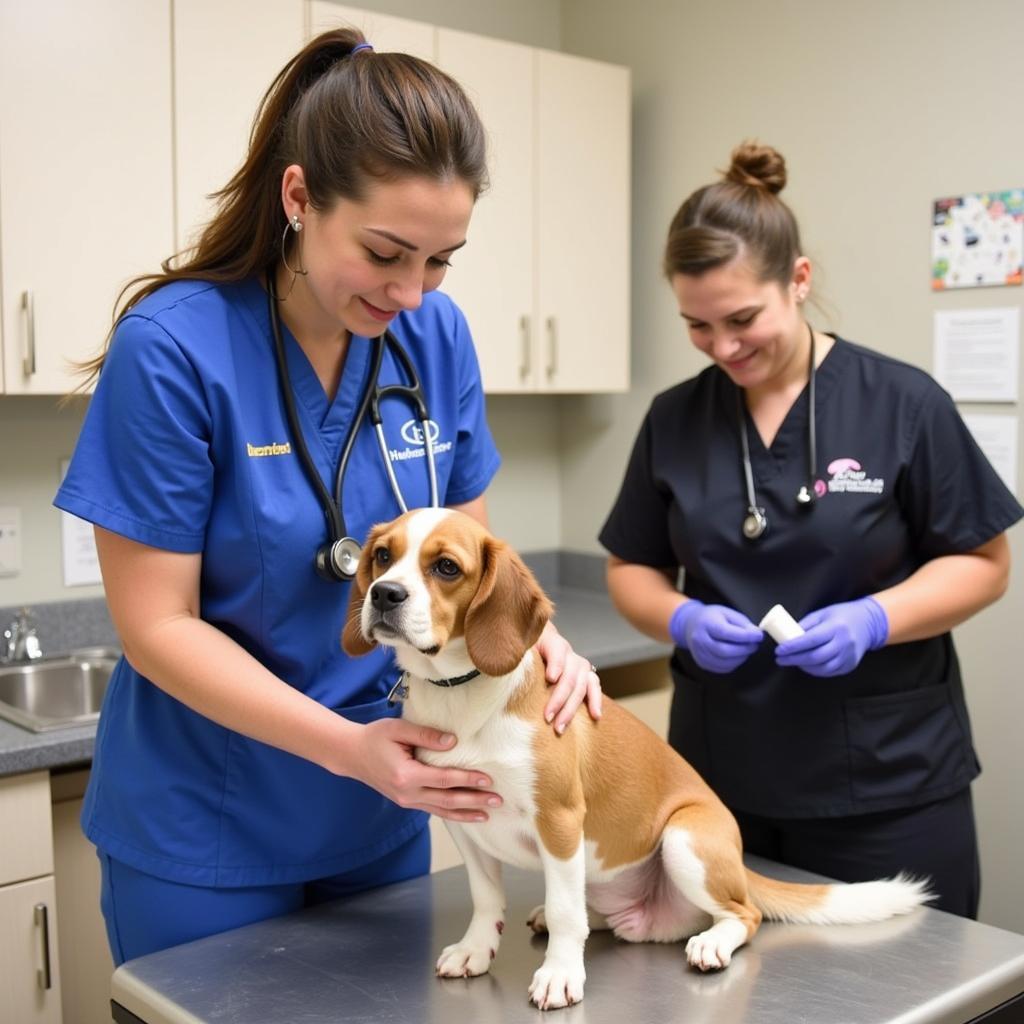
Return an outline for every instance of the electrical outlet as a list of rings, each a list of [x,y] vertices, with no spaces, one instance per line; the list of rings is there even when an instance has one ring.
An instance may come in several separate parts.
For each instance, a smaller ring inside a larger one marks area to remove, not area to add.
[[[21,518],[21,509],[13,506],[2,506],[0,510],[0,576],[15,576],[20,574],[22,566]]]

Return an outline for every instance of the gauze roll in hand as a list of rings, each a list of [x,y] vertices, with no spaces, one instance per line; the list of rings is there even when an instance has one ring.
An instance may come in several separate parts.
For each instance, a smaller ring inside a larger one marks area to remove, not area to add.
[[[776,604],[767,612],[758,625],[760,629],[766,632],[779,644],[803,634],[805,632],[796,621],[782,605]]]
[[[868,596],[855,601],[831,605],[810,613],[798,623],[805,631],[803,635],[780,644],[776,649],[776,663],[781,666],[799,668],[811,675],[825,677],[849,673],[857,666],[867,651],[882,647],[888,639],[889,623],[885,611],[873,597]]]
[[[756,651],[763,639],[764,633],[740,612],[722,605],[707,605],[698,600],[690,599],[679,605],[674,611],[669,624],[670,635],[677,645],[689,651],[697,664],[708,671],[726,673],[734,670]]]

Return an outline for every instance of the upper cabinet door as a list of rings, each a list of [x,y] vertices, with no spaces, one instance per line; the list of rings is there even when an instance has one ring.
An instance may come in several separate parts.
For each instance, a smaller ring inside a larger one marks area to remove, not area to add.
[[[538,313],[544,334],[540,387],[564,393],[626,390],[629,379],[630,187],[629,78],[627,69],[550,51],[537,51],[537,209]]]
[[[250,132],[258,104],[278,72],[303,47],[306,5],[300,0],[174,0],[174,16],[176,185],[178,201],[177,248],[181,250],[195,244],[199,232],[215,211],[209,195],[224,187],[246,157]]]
[[[170,3],[102,0],[87,4],[69,0],[0,3],[0,275],[2,279],[3,390],[7,393],[58,394],[76,385],[70,363],[96,355],[109,331],[113,306],[122,285],[136,275],[156,270],[173,249]]]
[[[534,105],[532,101],[535,51],[526,46],[440,28],[438,34],[438,64],[464,87],[477,108],[487,134],[490,187],[478,201],[470,224],[466,248],[455,253],[443,287],[466,313],[480,362],[485,390],[506,393],[536,390],[537,379],[535,291],[534,194]]]
[[[310,0],[310,29],[311,37],[330,29],[353,26],[360,29],[367,40],[380,52],[394,51],[405,52],[429,61],[434,61],[436,54],[436,29],[433,25],[333,3],[328,0]]]

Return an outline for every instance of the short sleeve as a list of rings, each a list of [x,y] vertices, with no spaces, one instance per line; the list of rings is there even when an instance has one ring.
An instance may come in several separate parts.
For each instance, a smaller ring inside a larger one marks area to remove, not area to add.
[[[983,454],[958,412],[950,396],[937,385],[927,389],[914,427],[905,469],[899,485],[899,499],[919,554],[925,559],[972,550],[992,539],[1020,519],[1024,511]]]
[[[67,473],[54,502],[56,506],[94,524],[147,545],[178,552],[200,552],[203,548],[213,488],[213,467],[210,455],[211,420],[197,372],[173,338],[160,326],[144,316],[127,315],[118,324]]]
[[[473,500],[484,492],[498,470],[501,460],[486,419],[486,403],[477,356],[465,317],[453,303],[451,307],[454,318],[454,352],[457,374],[458,424],[454,464],[443,501],[448,505],[460,504]]]
[[[659,568],[671,568],[679,563],[671,545],[668,528],[671,493],[659,483],[654,472],[654,430],[652,409],[645,419],[637,436],[617,499],[599,535],[599,542],[612,554],[628,562]]]

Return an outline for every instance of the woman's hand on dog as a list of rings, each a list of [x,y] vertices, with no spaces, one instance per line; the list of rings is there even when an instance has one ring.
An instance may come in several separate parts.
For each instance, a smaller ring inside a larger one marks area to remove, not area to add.
[[[594,666],[586,659],[576,653],[549,620],[537,643],[537,648],[545,665],[545,676],[548,682],[554,686],[545,710],[545,720],[554,724],[555,731],[562,734],[585,698],[590,716],[595,720],[600,719],[602,694],[599,677]]]
[[[362,781],[403,808],[423,810],[443,818],[461,822],[487,821],[487,809],[501,806],[501,797],[487,788],[493,783],[487,775],[477,771],[427,765],[415,759],[415,748],[443,751],[452,749],[457,743],[456,737],[428,727],[386,718],[359,727],[349,750],[350,767],[344,774]]]

